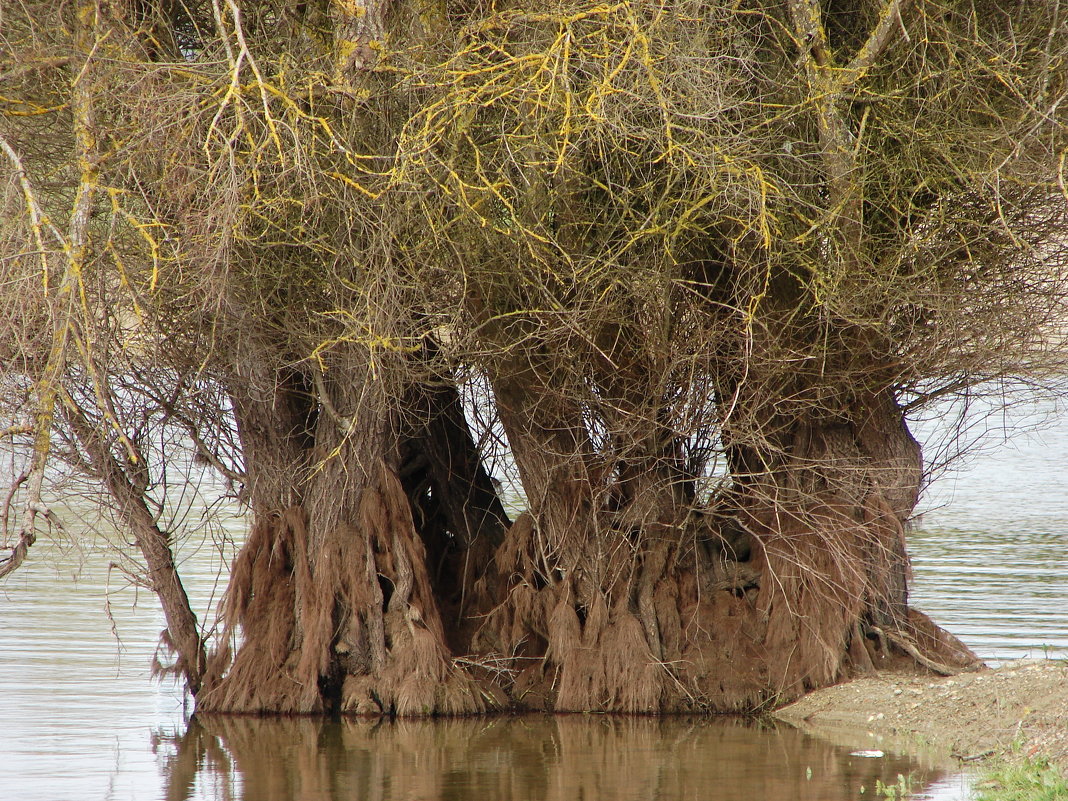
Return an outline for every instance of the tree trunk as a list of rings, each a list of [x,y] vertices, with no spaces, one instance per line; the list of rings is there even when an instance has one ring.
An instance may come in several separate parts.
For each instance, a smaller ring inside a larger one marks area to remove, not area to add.
[[[90,465],[105,487],[116,505],[118,517],[132,535],[147,565],[148,584],[159,599],[166,623],[163,642],[176,657],[176,662],[169,670],[181,676],[191,695],[197,697],[205,680],[206,656],[204,640],[175,563],[169,533],[160,529],[145,500],[145,487],[115,458],[102,433],[103,425],[92,425],[83,412],[71,402],[64,407],[64,417],[88,455]],[[131,465],[133,471],[139,469],[139,465]]]
[[[767,454],[756,462],[776,467],[742,477],[734,491],[707,507],[678,511],[679,501],[670,481],[658,481],[654,459],[645,474],[613,473],[634,483],[615,512],[594,508],[595,486],[581,460],[546,456],[560,451],[566,415],[549,418],[550,404],[533,387],[500,386],[496,396],[510,441],[525,443],[514,451],[527,487],[546,488],[531,498],[531,512],[512,525],[495,561],[498,588],[489,594],[487,618],[475,645],[501,658],[513,657],[517,676],[510,690],[520,704],[560,711],[748,711],[788,700],[874,666],[910,663],[929,670],[958,671],[980,664],[973,653],[908,606],[908,565],[903,532],[918,495],[921,472],[920,451],[889,391],[858,399],[850,414],[830,422],[795,422],[780,453]],[[581,438],[574,427],[566,436],[569,447]]]
[[[554,386],[552,360],[535,351],[504,365],[493,379],[495,399],[531,508],[512,525],[480,590],[484,621],[474,643],[477,651],[498,662],[509,663],[518,674],[509,689],[521,705],[574,711],[607,708],[632,711],[655,711],[659,692],[656,671],[641,626],[628,604],[635,565],[624,535],[614,529],[608,509],[611,465],[598,460],[578,403],[570,398],[566,387]]]
[[[435,596],[444,619],[446,640],[455,654],[469,654],[474,620],[471,616],[476,581],[482,579],[510,523],[489,473],[485,469],[465,418],[459,392],[447,375],[438,380],[414,385],[405,400],[405,422],[400,440],[398,474],[408,498],[417,527],[427,553],[427,563]]]
[[[437,563],[448,550],[440,540],[456,542],[456,552],[476,553],[472,545],[496,542],[507,518],[477,457],[452,386],[414,388],[411,393],[424,399],[426,416],[416,424],[403,425],[380,380],[358,358],[331,369],[331,383],[319,381],[317,402],[308,392],[304,396],[318,411],[279,417],[278,410],[288,408],[276,395],[234,399],[243,443],[248,454],[296,453],[298,469],[288,471],[289,485],[279,484],[283,466],[269,463],[262,469],[268,478],[253,487],[254,527],[233,569],[225,603],[226,637],[237,649],[224,648],[214,657],[210,685],[197,701],[201,711],[307,713],[336,710],[360,714],[462,714],[485,711],[497,701],[454,663],[449,643],[461,640],[455,592],[462,597],[480,566],[469,561],[444,579]],[[432,515],[413,483],[417,470],[421,464],[439,507]],[[403,456],[408,458],[408,488],[401,477]],[[348,397],[360,398],[352,413],[345,409]],[[314,420],[314,426],[295,425],[292,420]],[[282,508],[279,501],[293,498],[299,502]]]

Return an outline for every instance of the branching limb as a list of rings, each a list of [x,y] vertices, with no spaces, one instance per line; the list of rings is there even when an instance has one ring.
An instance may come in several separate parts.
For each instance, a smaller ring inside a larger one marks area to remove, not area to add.
[[[10,554],[0,564],[0,578],[19,567],[37,538],[35,532],[37,516],[48,511],[42,500],[42,488],[45,471],[51,448],[51,435],[58,389],[66,366],[68,345],[73,322],[74,307],[73,300],[77,266],[73,258],[67,258],[62,281],[56,292],[53,313],[52,341],[43,374],[37,382],[37,407],[33,427],[33,453],[24,481],[26,489],[17,541]],[[43,231],[46,226],[68,254],[72,253],[68,240],[46,220],[19,155],[1,135],[0,146],[13,166],[22,190],[27,212],[40,255],[44,281],[47,286],[50,267],[47,256],[52,251],[44,245]]]
[[[185,419],[180,420],[185,427],[197,450],[198,455],[223,476],[231,481],[241,484],[247,483],[248,478],[245,473],[233,470],[220,460],[202,439],[192,422]]]
[[[36,253],[40,260],[42,271],[42,279],[47,287],[49,272],[48,256],[53,250],[46,246],[44,240],[45,228],[53,236],[57,244],[65,250],[68,246],[67,241],[60,231],[48,220],[39,203],[28,178],[28,174],[18,154],[4,137],[0,134],[0,148],[11,163],[22,192],[36,247]]]
[[[340,414],[331,400],[320,370],[317,365],[311,364],[311,372],[321,407],[340,430],[346,434],[352,431],[354,426],[354,419]]]
[[[16,79],[28,73],[65,66],[72,60],[68,57],[55,57],[16,66],[11,68],[0,74],[0,83]]]
[[[28,538],[20,534],[19,540],[12,548],[9,556],[0,559],[0,578],[16,569],[23,561],[29,548],[33,543],[33,536],[32,531]],[[20,486],[25,483],[30,475],[24,470],[12,483],[7,493],[0,511],[0,530],[6,543],[8,537],[9,525],[9,514],[14,497]]]
[[[895,23],[900,27],[903,35],[907,36],[901,16],[911,0],[888,0],[881,10],[878,23],[869,35],[865,43],[855,55],[845,70],[844,80],[851,84],[862,78],[867,71],[879,57],[889,43]]]
[[[64,255],[61,281],[55,291],[52,306],[52,340],[43,373],[36,382],[37,407],[33,429],[33,451],[26,479],[26,492],[17,544],[0,569],[1,576],[17,568],[36,539],[35,528],[38,514],[52,522],[54,518],[42,500],[42,489],[45,471],[51,451],[51,440],[57,400],[67,366],[69,348],[78,336],[77,313],[85,305],[83,275],[89,246],[89,229],[99,181],[99,166],[96,156],[96,136],[90,88],[87,84],[86,69],[95,46],[92,37],[94,23],[92,10],[88,7],[79,10],[79,22],[76,46],[86,55],[85,65],[74,81],[72,88],[72,126],[78,154],[79,178],[66,236],[48,221],[27,177],[27,173],[19,155],[6,140],[0,137],[0,146],[13,166],[23,194],[27,213],[40,257],[45,289],[49,288],[51,268],[48,255],[56,251],[45,246],[43,232],[47,227]]]
[[[34,431],[34,426],[27,424],[14,424],[0,431],[0,438],[11,438],[31,433]]]
[[[880,13],[878,22],[846,69],[837,68],[823,21],[823,11],[820,0],[789,0],[788,7],[807,77],[811,101],[815,109],[832,214],[833,236],[840,243],[840,255],[849,264],[861,258],[864,236],[863,210],[864,191],[857,163],[856,137],[849,119],[846,94],[867,73],[889,44],[895,23],[901,24],[901,13],[910,0],[887,0]]]
[[[36,534],[32,531],[26,531],[24,530],[20,532],[19,541],[12,547],[9,555],[0,560],[0,579],[17,569],[24,561],[29,549],[36,542]]]
[[[822,19],[822,10],[820,0],[789,0],[788,9],[793,23],[798,45],[807,68],[812,69],[820,69],[832,66],[832,56],[826,31]]]
[[[248,476],[243,472],[236,470],[225,464],[207,444],[200,435],[196,425],[186,416],[168,409],[169,416],[182,426],[192,441],[198,456],[225,478],[240,485],[248,482]]]
[[[61,411],[89,457],[92,467],[117,503],[122,519],[129,529],[147,564],[149,585],[159,598],[166,620],[169,639],[178,655],[179,665],[194,696],[202,684],[206,662],[204,639],[175,563],[168,533],[160,529],[143,493],[138,490],[135,480],[113,454],[99,431],[73,401],[68,398]]]
[[[9,514],[14,497],[20,487],[28,478],[28,473],[24,470],[11,484],[5,497],[3,505],[0,508],[0,534],[7,540],[9,533]]]

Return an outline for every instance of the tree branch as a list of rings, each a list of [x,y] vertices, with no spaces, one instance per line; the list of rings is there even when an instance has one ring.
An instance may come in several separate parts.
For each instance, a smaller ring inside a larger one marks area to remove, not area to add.
[[[340,431],[346,435],[352,431],[354,426],[354,418],[341,415],[331,401],[320,370],[317,365],[311,364],[311,373],[321,407],[335,424],[339,427]]]
[[[56,292],[53,316],[52,342],[42,375],[36,383],[37,407],[32,431],[34,435],[31,461],[24,480],[27,485],[17,542],[8,557],[0,562],[0,578],[20,567],[36,538],[35,530],[37,515],[49,512],[41,500],[44,475],[51,448],[51,436],[58,390],[67,361],[67,352],[73,321],[73,291],[79,266],[75,253],[67,239],[50,223],[42,212],[19,155],[1,135],[0,146],[12,164],[21,187],[31,227],[41,255],[43,278],[47,289],[50,267],[47,254],[53,251],[44,246],[42,229],[46,225],[68,256],[62,280]],[[72,219],[72,233],[77,235],[80,231],[74,220],[87,224],[88,217]]]
[[[63,408],[66,420],[88,455],[93,468],[116,503],[121,517],[131,532],[148,568],[149,585],[159,598],[165,617],[169,638],[178,656],[179,664],[194,697],[202,685],[206,662],[204,639],[176,566],[168,532],[161,530],[146,501],[145,496],[105,443],[100,431],[88,420],[83,410],[70,401]]]
[[[27,73],[65,66],[72,60],[68,57],[56,57],[21,65],[16,66],[0,74],[0,83],[21,77]]]
[[[14,424],[0,431],[0,438],[14,437],[31,433],[34,431],[34,427],[29,424]]]
[[[830,50],[829,41],[822,20],[822,12],[820,0],[788,0],[788,7],[797,37],[797,44],[807,62],[806,66],[810,69],[820,69],[832,66],[833,55]]]
[[[890,34],[895,21],[901,26],[902,33],[907,37],[902,20],[902,13],[911,0],[888,0],[880,13],[879,20],[876,26],[869,35],[865,43],[855,55],[846,69],[843,77],[847,84],[851,84],[862,78],[875,61],[882,53],[890,40]]]

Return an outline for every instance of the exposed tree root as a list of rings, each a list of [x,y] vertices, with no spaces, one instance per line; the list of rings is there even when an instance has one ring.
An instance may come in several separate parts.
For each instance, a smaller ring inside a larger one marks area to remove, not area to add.
[[[359,714],[466,714],[488,710],[495,698],[452,662],[427,570],[425,549],[412,523],[407,497],[396,475],[382,463],[375,481],[362,491],[357,524],[338,526],[326,533],[312,562],[307,517],[298,506],[257,524],[235,564],[226,606],[227,640],[240,640],[235,653],[223,649],[212,658],[212,681],[198,702],[203,711],[309,713],[337,710]]]
[[[800,517],[753,516],[724,523],[721,534],[706,516],[696,516],[677,543],[656,545],[642,555],[638,570],[583,602],[581,581],[559,578],[551,583],[536,557],[536,532],[531,516],[517,519],[496,558],[496,577],[512,577],[501,601],[489,610],[475,643],[477,649],[511,657],[517,676],[509,689],[518,705],[562,711],[749,711],[798,697],[805,692],[905,655],[922,669],[958,672],[978,663],[973,654],[917,613],[910,613],[873,660],[865,634],[886,631],[868,622],[882,586],[872,582],[864,558],[878,532],[843,509],[828,508]],[[888,644],[899,647],[894,658]],[[887,527],[882,536],[897,536]],[[927,654],[916,644],[923,640]]]
[[[919,663],[938,675],[949,676],[960,672],[960,668],[954,668],[931,659],[920,652],[912,638],[907,632],[896,630],[884,630],[876,626],[870,626],[869,630],[877,636],[886,640],[903,650]]]

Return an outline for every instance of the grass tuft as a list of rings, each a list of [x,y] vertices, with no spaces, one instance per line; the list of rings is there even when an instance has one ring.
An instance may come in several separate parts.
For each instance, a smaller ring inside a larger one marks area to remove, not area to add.
[[[1068,801],[1068,781],[1058,768],[1052,765],[1044,758],[1028,758],[1021,761],[1006,762],[992,767],[977,786],[976,801]]]

